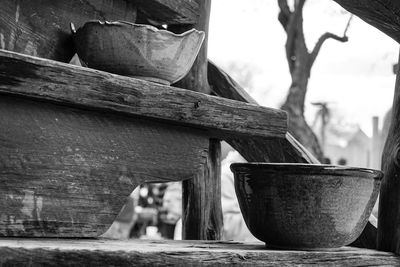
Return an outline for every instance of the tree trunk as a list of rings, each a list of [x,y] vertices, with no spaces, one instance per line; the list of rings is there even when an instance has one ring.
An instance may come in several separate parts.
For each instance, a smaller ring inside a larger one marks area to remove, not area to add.
[[[291,73],[292,75],[292,81],[287,98],[281,109],[287,111],[289,116],[289,125],[288,129],[291,134],[320,160],[323,158],[323,151],[322,151],[316,136],[306,121],[304,115],[304,106],[308,83],[311,69],[307,52],[303,50],[304,51],[296,51],[297,63]]]
[[[290,72],[292,77],[292,81],[286,101],[281,108],[289,113],[289,132],[296,138],[320,160],[324,157],[317,138],[306,122],[304,115],[304,106],[308,83],[312,67],[322,47],[326,40],[331,39],[342,42],[348,42],[346,34],[350,24],[351,18],[347,24],[342,37],[329,32],[324,33],[318,40],[313,49],[309,52],[305,42],[305,38],[303,28],[303,10],[306,0],[295,0],[293,8],[289,8],[289,0],[277,0],[280,11],[278,19],[287,34],[287,38],[285,46],[287,60]]]

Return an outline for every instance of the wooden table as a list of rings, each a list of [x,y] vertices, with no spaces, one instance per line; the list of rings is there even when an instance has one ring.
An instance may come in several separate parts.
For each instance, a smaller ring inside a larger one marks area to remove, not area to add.
[[[302,251],[276,250],[266,249],[263,243],[247,243],[212,241],[189,241],[137,240],[118,241],[95,239],[40,239],[2,238],[0,242],[0,266],[20,265],[41,266],[137,266],[188,266],[221,265],[229,266],[236,265],[261,266],[313,265],[322,266],[400,266],[400,257],[390,253],[372,250],[347,247],[314,251]]]

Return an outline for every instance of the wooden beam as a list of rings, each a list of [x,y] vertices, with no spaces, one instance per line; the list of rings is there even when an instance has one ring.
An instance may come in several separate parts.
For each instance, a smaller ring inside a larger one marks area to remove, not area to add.
[[[225,138],[226,141],[244,157],[247,161],[273,162],[314,163],[316,164],[320,162],[291,135],[288,132],[283,139],[255,138],[249,136],[238,139],[234,138]],[[256,101],[237,83],[225,72],[210,61],[208,63],[208,80],[212,89],[213,93],[219,96],[239,101],[255,104],[257,105]]]
[[[329,266],[400,266],[400,258],[394,254],[372,250],[345,247],[334,249],[309,251],[281,250],[268,250],[262,243],[256,244],[233,242],[201,241],[132,240],[122,241],[79,239],[35,239],[31,238],[19,239],[4,239],[0,240],[0,264],[6,266],[133,266],[201,266],[205,265],[218,266]]]
[[[382,169],[385,174],[384,179],[382,180],[379,203],[378,224],[378,249],[386,251],[391,251],[400,254],[400,184],[399,180],[400,166],[400,94],[400,73],[398,70],[396,80],[394,97],[392,111],[392,118],[382,157]]]
[[[222,238],[223,219],[221,201],[221,150],[220,141],[215,139],[211,139],[207,161],[203,171],[190,180],[183,181],[183,209],[182,224],[183,222],[182,235],[183,239],[200,240],[218,240]],[[199,19],[194,27],[206,33],[205,39],[196,59],[190,71],[176,86],[195,91],[210,94],[211,90],[208,83],[207,76],[207,53],[209,20],[211,7],[211,0],[197,0],[199,7]],[[177,25],[169,28],[175,32],[183,32],[192,26],[181,26]]]
[[[56,102],[65,105],[72,105],[84,108],[120,112],[126,114],[162,120],[177,124],[200,128],[207,129],[211,135],[244,135],[282,138],[287,130],[286,113],[282,111],[239,102],[172,87],[107,73],[91,69],[33,57],[11,52],[0,50],[0,92],[15,95]]]
[[[165,24],[169,25],[180,24],[196,24],[198,19],[199,13],[199,5],[196,0],[127,0],[132,1],[137,8],[139,13],[143,13],[138,16],[144,16],[148,19],[150,19],[153,24],[160,25]]]
[[[398,42],[400,42],[400,1],[396,0],[333,0],[350,12],[356,15],[366,22],[377,28],[391,37]]]

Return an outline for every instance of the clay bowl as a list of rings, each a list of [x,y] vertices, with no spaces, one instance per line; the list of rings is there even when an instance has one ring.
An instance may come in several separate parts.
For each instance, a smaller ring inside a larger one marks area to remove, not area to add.
[[[298,164],[240,163],[230,165],[235,177],[235,188],[242,214],[249,229],[254,236],[263,241],[270,247],[297,249],[308,249],[340,247],[351,243],[361,234],[368,220],[378,195],[380,183],[383,176],[382,172],[368,169],[322,165]]]
[[[113,73],[147,80],[164,84],[169,84],[174,83],[182,78],[187,74],[194,62],[205,36],[204,32],[193,29],[181,34],[175,34],[166,30],[160,30],[152,26],[147,25],[135,24],[127,22],[110,22],[90,21],[76,31],[73,36],[75,46],[79,57],[88,67]]]

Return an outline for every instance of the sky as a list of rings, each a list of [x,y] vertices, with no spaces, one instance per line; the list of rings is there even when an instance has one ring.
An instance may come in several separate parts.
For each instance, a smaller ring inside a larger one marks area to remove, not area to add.
[[[392,69],[393,64],[397,62],[399,48],[397,43],[387,36],[358,18],[354,17],[348,31],[349,42],[343,43],[332,40],[327,41],[321,51],[313,68],[307,94],[305,115],[310,124],[314,119],[316,108],[309,103],[319,101],[328,101],[333,115],[333,119],[342,123],[359,124],[368,135],[372,135],[372,116],[379,116],[382,124],[383,117],[392,104],[393,98],[395,78]],[[284,48],[286,37],[285,33],[277,19],[278,13],[277,0],[213,0],[211,10],[208,57],[234,77],[239,78],[240,72],[254,73],[251,86],[245,88],[262,106],[277,108],[284,102],[290,83],[290,78]],[[327,31],[342,35],[350,15],[334,2],[330,0],[308,0],[304,9],[304,29],[308,48],[311,50],[321,34]],[[229,72],[229,67],[234,63],[240,71]]]

